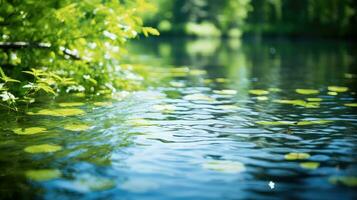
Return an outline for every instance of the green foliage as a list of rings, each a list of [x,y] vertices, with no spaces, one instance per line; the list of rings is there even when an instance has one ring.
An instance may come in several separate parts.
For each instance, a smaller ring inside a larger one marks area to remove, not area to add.
[[[104,1],[100,0],[83,1],[67,0],[52,0],[44,1],[22,0],[0,0],[0,64],[4,70],[0,70],[1,80],[0,94],[3,102],[12,109],[16,109],[15,102],[24,101],[28,103],[34,102],[34,97],[43,92],[52,94],[75,91],[94,93],[99,90],[105,89],[113,91],[125,87],[124,82],[136,81],[141,79],[134,76],[131,68],[124,66],[120,61],[127,52],[124,45],[127,41],[136,37],[142,32],[145,36],[160,34],[156,29],[149,27],[144,27],[141,17],[142,13],[154,10],[153,6],[144,0],[125,0],[121,1],[113,0]]]
[[[150,15],[146,17],[147,21],[153,26],[158,27],[161,32],[166,33],[185,34],[197,36],[208,36],[233,35],[238,36],[241,34],[237,32],[251,9],[250,4],[250,0],[219,0],[221,1],[213,0],[173,0],[169,1],[165,0],[152,0],[158,6],[158,12],[154,15]]]
[[[254,8],[247,19],[247,25],[244,31],[268,34],[293,35],[307,35],[330,36],[353,36],[357,31],[356,27],[357,17],[356,13],[357,5],[357,1],[353,0],[282,0],[271,0],[269,1],[253,0],[251,2],[252,7]]]

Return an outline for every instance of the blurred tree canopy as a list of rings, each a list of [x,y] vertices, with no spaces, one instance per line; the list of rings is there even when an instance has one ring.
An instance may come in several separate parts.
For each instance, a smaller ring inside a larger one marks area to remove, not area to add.
[[[124,44],[142,33],[146,36],[159,34],[156,29],[149,27],[143,27],[142,14],[154,9],[153,5],[144,0],[48,0],[44,1],[30,0],[0,0],[0,103],[5,102],[13,109],[16,102],[23,101],[28,103],[34,101],[33,96],[39,92],[43,92],[56,94],[62,90],[68,91],[93,92],[100,90],[113,90],[117,88],[122,88],[127,86],[128,77],[133,77],[131,71],[121,64],[120,60],[126,52]]]
[[[165,33],[181,35],[212,36],[220,36],[223,34],[229,34],[232,36],[239,36],[240,34],[239,29],[251,8],[250,5],[250,0],[171,0],[169,1],[165,0],[152,0],[152,2],[158,6],[158,12],[154,15],[146,16],[146,21],[150,26],[158,27],[161,33],[165,34]]]
[[[246,21],[245,31],[250,32],[259,32],[264,34],[279,35],[302,36],[300,35],[317,36],[351,37],[356,34],[357,28],[357,1],[353,0],[269,0],[265,1],[261,0],[252,0],[251,4],[254,9],[249,15]]]
[[[329,36],[350,37],[356,34],[357,14],[357,0],[169,0],[151,0],[159,7],[158,12],[154,15],[147,16],[148,23],[158,28],[164,34],[179,34],[203,36],[218,36],[222,35],[231,36],[239,36],[241,31],[248,33],[257,33],[271,35],[292,35]]]

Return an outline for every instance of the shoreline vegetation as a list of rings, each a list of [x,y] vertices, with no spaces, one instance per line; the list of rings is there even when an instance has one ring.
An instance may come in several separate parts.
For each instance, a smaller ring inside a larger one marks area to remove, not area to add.
[[[18,111],[19,106],[35,103],[39,97],[43,97],[49,94],[55,96],[70,93],[84,93],[88,95],[113,93],[117,91],[135,90],[141,88],[146,75],[142,71],[147,71],[149,67],[132,65],[122,62],[123,58],[130,55],[125,45],[128,41],[142,37],[162,35],[164,37],[170,36],[231,38],[252,37],[286,37],[297,38],[304,37],[353,39],[357,32],[357,2],[350,0],[312,0],[308,1],[282,0],[263,1],[257,0],[174,0],[170,1],[162,0],[142,0],[102,1],[98,0],[79,2],[68,0],[63,1],[51,0],[45,2],[0,0],[0,108]]]

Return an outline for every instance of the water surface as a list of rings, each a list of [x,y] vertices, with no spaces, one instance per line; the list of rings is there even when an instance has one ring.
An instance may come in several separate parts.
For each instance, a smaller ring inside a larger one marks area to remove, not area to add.
[[[356,133],[357,121],[356,104],[357,76],[356,49],[353,45],[337,41],[297,41],[281,40],[263,41],[255,39],[243,40],[221,40],[211,39],[189,40],[171,38],[159,40],[140,40],[131,45],[131,50],[136,54],[132,61],[155,66],[147,75],[150,80],[145,90],[117,95],[113,98],[100,97],[87,99],[79,96],[67,96],[33,107],[29,111],[35,113],[43,109],[59,108],[59,102],[81,102],[85,104],[66,107],[84,110],[86,114],[63,117],[2,112],[0,126],[0,199],[20,198],[67,199],[265,199],[287,198],[292,199],[356,199],[357,158],[356,153],[357,137]],[[58,169],[61,176],[56,176],[40,181],[28,174],[29,170]],[[61,150],[42,153],[28,153],[26,146],[48,144],[60,146]],[[31,127],[45,127],[46,131],[38,134],[28,135],[17,135],[14,130]],[[87,124],[89,129],[69,131],[66,124]],[[329,86],[348,87],[347,91],[332,93],[328,90]],[[316,89],[318,94],[297,94],[296,89]],[[296,100],[285,105],[281,100]],[[348,185],[343,181],[348,178]]]

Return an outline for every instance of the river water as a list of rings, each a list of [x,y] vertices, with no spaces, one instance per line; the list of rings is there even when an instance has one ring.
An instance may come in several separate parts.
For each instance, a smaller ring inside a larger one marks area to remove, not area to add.
[[[79,96],[63,97],[31,109],[27,114],[2,113],[0,119],[0,199],[217,199],[355,199],[357,195],[355,191],[357,183],[357,114],[356,110],[357,74],[357,50],[354,45],[338,41],[295,41],[280,39],[266,41],[259,39],[233,40],[165,38],[153,40],[140,39],[130,46],[133,55],[130,61],[153,66],[146,89],[136,92],[120,93],[111,99],[98,98],[90,99]],[[62,111],[67,112],[80,110],[86,113],[74,113],[69,116],[54,116],[43,111],[58,108],[61,102],[76,102],[81,104],[62,104],[61,109],[74,109]],[[69,128],[67,124],[86,125]]]

